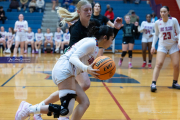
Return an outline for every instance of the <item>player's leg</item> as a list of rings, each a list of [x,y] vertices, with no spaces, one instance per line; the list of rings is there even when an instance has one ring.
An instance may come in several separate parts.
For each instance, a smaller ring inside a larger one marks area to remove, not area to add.
[[[151,64],[153,55],[151,53],[152,42],[148,42],[148,55],[149,57],[148,68],[152,69],[150,68],[152,68]]]
[[[142,67],[144,68],[146,65],[147,64],[146,59],[146,52],[148,43],[144,42],[142,42],[142,52],[143,62]]]
[[[18,35],[16,35],[15,40],[15,48],[14,46],[13,56],[17,56],[17,51],[20,43],[20,39]]]
[[[32,53],[34,54],[35,53],[34,48],[34,40],[33,40],[29,43],[31,43]]]
[[[25,48],[24,53],[27,53],[27,49],[29,41],[25,41]]]
[[[134,43],[130,43],[128,44],[129,48],[129,52],[128,50],[129,58],[129,68],[132,68],[132,53],[133,55],[132,51],[134,47]]]
[[[129,40],[128,42],[126,38],[123,38],[122,48],[122,52],[121,57],[118,64],[120,67],[122,65],[123,59],[125,56],[127,52]]]

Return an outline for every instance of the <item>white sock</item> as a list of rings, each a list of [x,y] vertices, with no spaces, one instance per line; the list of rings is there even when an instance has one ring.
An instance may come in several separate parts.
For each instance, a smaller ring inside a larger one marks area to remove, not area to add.
[[[30,105],[30,109],[29,107],[30,111],[34,113],[35,114],[40,114],[40,107],[45,105],[45,102],[43,100],[41,103],[31,106]]]
[[[38,49],[35,50],[38,51]]]
[[[131,63],[130,61],[129,64]]]
[[[143,62],[146,63],[146,61]]]

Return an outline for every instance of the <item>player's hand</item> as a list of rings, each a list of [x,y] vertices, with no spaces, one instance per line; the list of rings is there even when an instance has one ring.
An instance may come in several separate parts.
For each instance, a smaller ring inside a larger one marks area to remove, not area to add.
[[[149,38],[153,37],[152,33],[149,37]]]
[[[139,22],[135,22],[134,24],[135,26],[139,26]]]
[[[152,47],[151,50],[151,51],[152,56],[155,52],[155,47]]]
[[[122,22],[123,22],[122,18],[118,17],[117,17],[114,22],[114,28],[119,29],[123,26]]]
[[[101,75],[95,72],[100,70],[96,69],[93,69],[94,64],[96,63],[94,61],[92,64],[88,66],[87,71],[88,73],[94,77],[94,78],[98,79],[100,79],[96,76]]]

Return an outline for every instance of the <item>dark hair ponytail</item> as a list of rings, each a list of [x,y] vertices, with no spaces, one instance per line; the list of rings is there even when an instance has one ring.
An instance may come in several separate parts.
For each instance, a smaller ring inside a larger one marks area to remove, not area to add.
[[[94,26],[89,30],[88,35],[90,37],[96,37],[97,41],[98,40],[102,37],[106,35],[108,40],[110,36],[113,36],[114,32],[113,33],[113,28],[109,27],[105,25],[103,25],[99,27],[95,26]]]

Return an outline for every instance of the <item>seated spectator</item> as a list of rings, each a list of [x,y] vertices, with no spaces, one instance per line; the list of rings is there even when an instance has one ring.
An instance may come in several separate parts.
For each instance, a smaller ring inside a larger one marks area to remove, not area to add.
[[[0,35],[1,35],[0,39],[0,43],[3,43],[4,49],[3,53],[4,52],[6,51],[6,31],[5,31],[3,26],[1,26],[1,28]]]
[[[156,23],[154,22],[158,20],[158,19],[155,13],[152,13],[152,15],[151,22],[154,23]]]
[[[24,54],[25,53],[26,55],[27,51],[27,49],[29,42],[31,44],[32,52],[33,55],[35,53],[34,48],[34,32],[32,32],[31,26],[30,28],[29,26],[28,31],[26,34],[25,48]]]
[[[61,54],[62,54],[64,49],[64,45],[69,45],[70,35],[68,27],[66,30],[66,33],[63,34],[63,40],[61,44]]]
[[[134,0],[123,0],[124,3],[131,2],[129,3],[133,3]]]
[[[135,14],[135,10],[134,12],[133,10],[130,16],[130,22],[134,24],[136,21],[139,22],[139,17]]]
[[[110,10],[106,11],[105,16],[109,19],[110,19],[111,22],[114,23],[114,17],[113,8],[109,8],[109,9]]]
[[[28,5],[28,0],[20,0],[20,8],[23,8],[24,12],[25,11]]]
[[[68,7],[69,12],[75,12],[76,8],[74,5],[73,1],[72,4],[71,2],[69,7],[69,9]]]
[[[44,49],[45,53],[48,53],[46,51],[46,47],[49,42],[51,45],[51,53],[53,53],[53,33],[50,33],[50,29],[49,28],[45,31],[47,32],[43,35],[45,36]]]
[[[57,3],[57,0],[52,0],[53,5],[52,8],[51,12],[55,12],[55,7]]]
[[[55,52],[58,53],[59,49],[61,45],[62,38],[63,34],[63,30],[62,32],[61,28],[57,28],[57,32],[55,32],[54,37],[56,48]]]
[[[107,12],[109,10],[110,6],[108,3],[106,6],[106,11],[104,12]]]
[[[2,20],[2,24],[4,24],[6,19],[5,12],[6,11],[4,11],[2,6],[0,6],[0,20]]]
[[[12,0],[10,4],[8,10],[7,8],[7,12],[11,12],[13,8],[14,9],[17,9],[18,12],[20,10],[19,3],[17,0]]]
[[[29,2],[29,8],[31,14],[33,12],[36,11],[36,1],[35,0],[31,0],[30,4]]]
[[[35,34],[35,38],[36,40],[35,44],[36,54],[40,53],[39,52],[39,50],[42,44],[42,42],[44,38],[43,33],[41,33],[41,29],[38,29],[38,33]]]
[[[73,0],[63,0],[62,5],[64,8],[68,9],[69,6],[72,1]]]
[[[44,0],[37,0],[36,3],[38,13],[39,11],[40,13],[44,11],[44,3],[45,5]]]
[[[134,2],[135,4],[139,4],[141,0],[135,0]]]
[[[7,45],[8,49],[4,52],[10,54],[11,54],[11,50],[10,50],[12,46],[12,45],[15,41],[15,33],[13,28],[11,27],[10,26],[9,31],[6,35],[6,37],[8,41],[7,40]]]

